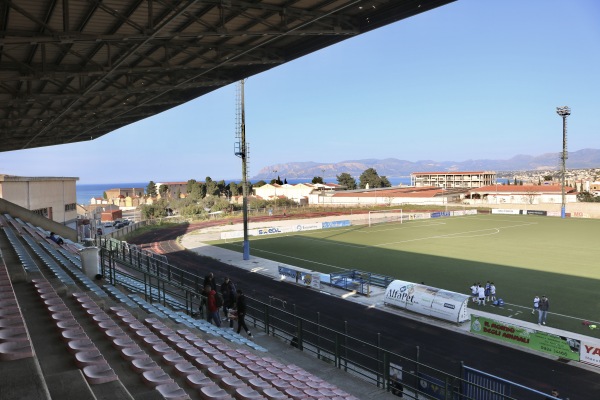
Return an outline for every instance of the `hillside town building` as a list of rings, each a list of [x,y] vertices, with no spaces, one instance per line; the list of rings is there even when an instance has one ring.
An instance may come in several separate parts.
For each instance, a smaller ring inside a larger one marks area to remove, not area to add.
[[[481,204],[489,205],[504,204],[560,204],[562,201],[562,187],[559,185],[490,185],[470,190],[467,194],[465,200],[474,205]],[[567,203],[577,203],[577,192],[571,187],[565,187],[565,199]]]
[[[433,186],[438,187],[470,189],[495,184],[496,182],[496,172],[488,171],[449,172],[446,171],[442,172],[416,172],[411,174],[411,186],[418,187],[428,187]]]

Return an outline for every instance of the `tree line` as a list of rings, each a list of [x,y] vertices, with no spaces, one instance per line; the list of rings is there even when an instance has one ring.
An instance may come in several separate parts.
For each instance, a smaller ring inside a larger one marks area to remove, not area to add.
[[[199,217],[210,212],[223,211],[235,211],[241,209],[241,204],[229,201],[234,197],[243,195],[243,187],[242,182],[233,182],[227,183],[223,180],[215,181],[207,176],[204,182],[200,182],[193,179],[188,180],[186,186],[187,195],[182,198],[180,189],[176,193],[172,193],[167,185],[157,186],[154,181],[150,181],[145,190],[148,197],[155,198],[161,197],[152,204],[143,205],[141,209],[146,218],[158,218],[167,216],[171,210],[176,209],[182,217]],[[336,176],[337,184],[348,190],[354,190],[358,188],[383,188],[392,186],[386,176],[380,176],[374,168],[369,168],[360,175],[358,182],[348,173],[342,173]],[[248,202],[249,208],[282,207],[292,206],[296,204],[292,199],[278,198],[271,200],[266,200],[249,197]],[[263,180],[253,183],[248,182],[248,194],[252,193],[253,188],[268,184]],[[272,184],[287,185],[287,179],[282,180],[279,176],[268,183]],[[325,183],[322,177],[314,177],[312,183]]]

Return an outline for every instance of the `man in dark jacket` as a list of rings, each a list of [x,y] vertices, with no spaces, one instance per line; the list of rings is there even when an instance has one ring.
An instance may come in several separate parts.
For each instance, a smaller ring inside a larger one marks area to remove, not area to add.
[[[246,299],[241,289],[237,289],[237,297],[236,304],[238,323],[237,333],[239,334],[241,331],[242,326],[248,335],[248,337],[253,337],[247,326],[244,319],[246,314]]]
[[[236,288],[232,281],[227,277],[226,277],[220,288],[220,290],[224,300],[223,307],[223,312],[227,320],[229,309],[235,307],[236,297]],[[233,327],[233,322],[231,322],[230,327]]]
[[[541,325],[546,325],[546,319],[549,308],[549,301],[548,299],[545,295],[540,299],[538,311],[539,309],[539,315],[538,324]]]

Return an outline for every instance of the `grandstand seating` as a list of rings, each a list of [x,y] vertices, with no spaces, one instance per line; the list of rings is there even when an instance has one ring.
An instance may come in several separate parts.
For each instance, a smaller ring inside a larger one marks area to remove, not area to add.
[[[23,282],[22,296],[30,296],[46,315],[43,321],[45,332],[63,341],[63,350],[55,349],[55,357],[71,360],[60,365],[76,367],[94,393],[102,393],[102,387],[109,384],[114,399],[134,397],[176,399],[255,399],[322,398],[334,388],[336,397],[349,400],[355,398],[297,366],[285,364],[265,355],[266,349],[228,329],[219,329],[205,321],[195,319],[183,312],[184,307],[173,298],[166,299],[165,305],[150,303],[134,292],[144,291],[135,280],[123,275],[116,279],[126,292],[113,285],[100,286],[82,273],[76,245],[61,246],[47,240],[43,231],[4,214],[0,220],[5,237],[19,262],[15,274],[20,270],[28,277],[29,283]],[[26,358],[38,363],[28,325],[19,308],[20,300],[12,285],[9,271],[2,261],[0,265],[0,364]],[[31,380],[39,382],[37,391],[54,371],[38,368],[29,369]],[[29,398],[51,398],[36,395]],[[72,386],[78,386],[75,379]]]

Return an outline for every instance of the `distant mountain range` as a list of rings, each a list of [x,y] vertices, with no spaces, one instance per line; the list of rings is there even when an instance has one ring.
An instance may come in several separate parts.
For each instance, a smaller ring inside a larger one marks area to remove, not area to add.
[[[498,172],[509,171],[557,170],[560,166],[559,152],[542,154],[538,156],[518,155],[506,160],[468,160],[460,162],[423,160],[414,162],[392,158],[384,159],[370,159],[346,161],[335,163],[301,162],[293,162],[268,166],[260,170],[251,180],[272,180],[276,175],[284,179],[310,179],[316,176],[324,176],[327,180],[345,172],[357,178],[368,168],[374,168],[378,174],[392,178],[409,176],[412,172],[469,171],[480,171],[489,170]],[[573,169],[600,168],[600,149],[583,149],[569,153],[567,168]]]

